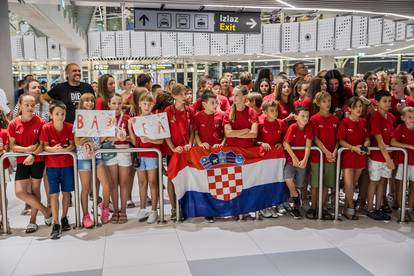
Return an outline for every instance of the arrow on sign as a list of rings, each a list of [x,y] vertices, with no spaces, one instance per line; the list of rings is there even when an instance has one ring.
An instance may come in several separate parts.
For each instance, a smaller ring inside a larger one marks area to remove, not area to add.
[[[150,20],[149,19],[144,13],[139,19],[139,21],[142,21],[143,26],[146,26],[146,22]]]
[[[246,25],[250,26],[250,29],[253,29],[257,24],[257,23],[253,18],[249,18],[251,19],[247,22],[246,21]]]

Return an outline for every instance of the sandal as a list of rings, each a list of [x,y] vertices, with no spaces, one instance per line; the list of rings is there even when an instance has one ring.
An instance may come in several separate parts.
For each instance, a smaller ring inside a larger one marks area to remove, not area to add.
[[[325,220],[333,220],[334,218],[330,212],[326,209],[323,209],[322,214],[322,219]]]
[[[353,208],[346,208],[345,213],[344,211],[343,216],[349,220],[359,220],[359,218],[355,213],[355,209]]]
[[[29,223],[26,228],[25,232],[26,234],[30,234],[36,232],[38,229],[38,225],[33,223]]]
[[[119,213],[116,213],[114,212],[110,220],[110,223],[113,224],[118,224],[119,222]]]
[[[318,216],[316,209],[312,208],[311,208],[307,210],[306,215],[305,215],[307,219],[310,219],[315,220],[319,217]]]
[[[119,213],[119,217],[118,224],[124,224],[128,222],[127,216],[126,213]]]

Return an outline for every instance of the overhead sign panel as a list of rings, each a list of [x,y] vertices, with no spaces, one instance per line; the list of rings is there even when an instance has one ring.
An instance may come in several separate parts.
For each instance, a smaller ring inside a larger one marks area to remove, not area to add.
[[[134,9],[134,25],[135,30],[175,31],[188,32],[206,32],[229,33],[261,33],[261,26],[260,13],[254,13],[212,12],[177,11],[142,9]]]
[[[175,11],[154,10],[140,9],[134,9],[135,21],[135,30],[147,30],[170,31],[206,32],[214,32],[214,13],[197,12]]]
[[[215,17],[215,31],[218,32],[241,33],[261,33],[261,26],[260,13],[243,13],[221,12],[216,12]]]

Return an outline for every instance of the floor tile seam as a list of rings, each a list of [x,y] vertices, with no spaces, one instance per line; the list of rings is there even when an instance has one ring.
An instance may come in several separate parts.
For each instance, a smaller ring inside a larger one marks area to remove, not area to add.
[[[31,239],[29,243],[27,244],[26,248],[23,253],[20,257],[17,263],[12,271],[11,275],[14,275],[22,260],[24,258],[28,251],[34,239]]]

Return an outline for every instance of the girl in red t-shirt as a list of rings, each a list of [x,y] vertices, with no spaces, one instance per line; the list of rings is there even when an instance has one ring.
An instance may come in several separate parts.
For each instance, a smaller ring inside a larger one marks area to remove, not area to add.
[[[348,104],[349,116],[342,120],[338,129],[337,138],[341,146],[350,150],[348,151],[344,151],[342,155],[342,167],[344,171],[345,209],[344,216],[348,219],[355,220],[359,218],[355,214],[355,208],[353,200],[354,190],[354,186],[358,181],[363,169],[366,168],[367,162],[367,157],[368,152],[364,151],[364,147],[368,147],[370,143],[366,120],[361,117],[363,109],[363,100],[357,96],[350,99]]]
[[[111,98],[115,93],[115,80],[112,75],[108,74],[103,74],[98,80],[98,93],[99,97],[96,99],[95,108],[97,110],[109,110],[109,105],[108,105]]]
[[[166,139],[167,147],[166,146],[167,156],[167,163],[169,163],[172,153],[181,153],[184,151],[188,151],[193,143],[193,133],[190,122],[192,118],[191,110],[188,109],[185,104],[186,94],[185,96],[186,90],[185,86],[181,84],[176,84],[172,90],[172,95],[175,101],[173,105],[169,106],[165,109],[169,122],[171,137]],[[168,181],[168,191],[169,197],[172,207],[172,212],[171,219],[175,220],[176,214],[176,199],[174,186],[170,179]]]
[[[245,148],[254,146],[254,141],[257,137],[258,131],[258,117],[256,112],[251,108],[246,105],[246,103],[248,92],[247,88],[244,86],[239,86],[234,88],[234,102],[230,110],[226,112],[223,120],[225,135],[227,139],[225,144],[228,146],[244,147]]]
[[[111,185],[111,195],[113,206],[113,213],[110,222],[114,224],[123,224],[127,222],[127,217],[126,212],[128,196],[128,184],[130,180],[130,172],[132,164],[131,155],[130,153],[118,153],[112,158],[105,161],[105,165],[108,166],[112,178]],[[116,93],[109,101],[109,109],[115,111],[116,119],[116,136],[106,140],[111,141],[116,149],[125,149],[129,148],[128,124],[129,116],[123,112],[122,97]],[[119,209],[119,195],[121,199],[121,209]]]
[[[31,155],[24,157],[17,157],[17,166],[15,180],[15,190],[16,196],[27,204],[32,208],[30,221],[26,229],[26,233],[32,233],[37,231],[38,227],[36,223],[36,218],[38,210],[42,212],[45,218],[45,223],[51,226],[52,219],[50,210],[41,203],[40,185],[44,170],[45,165],[44,158],[36,155],[43,151],[42,145],[39,141],[40,132],[44,124],[42,119],[34,114],[35,106],[35,98],[30,95],[23,95],[19,100],[19,104],[21,111],[21,115],[12,120],[8,126],[10,149],[17,153],[27,153]],[[28,186],[32,187],[32,195],[27,192]]]
[[[158,202],[159,187],[157,170],[158,168],[158,155],[154,152],[143,152],[138,154],[138,164],[137,173],[139,184],[140,206],[138,213],[138,221],[146,221],[150,224],[157,222],[158,218],[157,206]],[[137,148],[158,148],[165,141],[162,139],[151,139],[147,137],[137,135],[133,126],[136,118],[130,118],[128,126],[132,142]],[[147,116],[152,114],[151,109],[152,111],[155,101],[151,93],[148,92],[140,96],[138,105],[139,107],[139,116]],[[146,209],[147,195],[148,186],[150,187],[151,199],[151,210],[149,213]]]
[[[310,97],[307,96],[309,85],[309,84],[303,81],[298,81],[300,82],[297,82],[294,88],[295,95],[296,99],[294,102],[294,108],[297,108],[301,106],[304,107],[308,108],[310,111],[312,108],[312,103]]]

